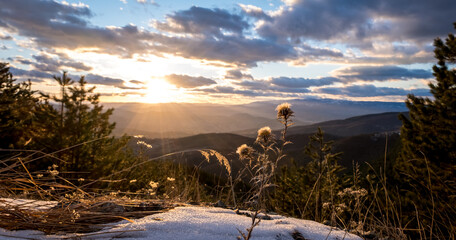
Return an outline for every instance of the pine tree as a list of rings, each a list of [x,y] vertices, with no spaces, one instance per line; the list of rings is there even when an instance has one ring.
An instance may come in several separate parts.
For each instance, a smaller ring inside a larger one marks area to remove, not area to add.
[[[456,60],[456,40],[454,34],[449,34],[445,42],[438,38],[434,41],[435,51],[435,58],[439,61],[433,67],[433,74],[436,80],[428,85],[434,98],[423,98],[409,94],[406,103],[409,110],[409,118],[403,115],[399,116],[403,123],[401,130],[401,137],[403,148],[399,159],[396,168],[400,175],[403,186],[406,190],[406,200],[410,201],[404,206],[409,207],[410,215],[418,213],[423,225],[430,231],[435,233],[439,223],[456,222],[456,199],[453,195],[456,191],[456,71],[454,67]],[[430,197],[422,199],[422,195]],[[452,209],[452,213],[446,214]]]
[[[323,201],[327,202],[334,203],[334,197],[340,187],[339,183],[340,181],[337,175],[342,169],[342,168],[337,162],[342,153],[332,153],[332,141],[325,141],[323,131],[318,127],[318,131],[310,137],[310,141],[304,152],[310,156],[313,161],[308,166],[313,174],[315,179],[315,221],[323,221],[322,211],[323,205]]]
[[[22,148],[29,143],[33,136],[34,129],[33,119],[37,100],[34,96],[35,92],[31,90],[31,82],[14,83],[16,82],[9,70],[6,63],[0,63],[0,148]]]
[[[102,169],[98,165],[102,162],[113,158],[116,151],[125,147],[127,143],[125,139],[116,139],[110,135],[116,124],[109,121],[109,117],[112,115],[113,109],[104,110],[102,105],[99,104],[99,94],[94,93],[95,87],[87,88],[87,83],[83,75],[76,84],[68,78],[65,71],[62,77],[53,77],[61,86],[61,99],[57,96],[51,96],[43,94],[42,100],[39,107],[38,116],[42,131],[41,138],[36,141],[36,148],[44,149],[45,152],[54,152],[59,151],[58,157],[66,162],[61,170],[69,170],[78,172],[83,171],[89,171],[93,173],[94,168]],[[51,102],[51,100],[61,104],[58,111]],[[116,145],[116,149],[112,148]]]

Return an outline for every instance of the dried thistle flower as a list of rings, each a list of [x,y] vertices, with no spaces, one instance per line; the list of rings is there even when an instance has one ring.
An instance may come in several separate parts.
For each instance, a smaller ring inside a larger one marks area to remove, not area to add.
[[[258,135],[256,141],[259,142],[265,143],[265,144],[270,142],[272,137],[271,128],[268,126],[261,128],[258,131]]]
[[[277,118],[281,120],[285,120],[285,121],[289,119],[294,113],[291,109],[291,104],[290,104],[286,102],[281,104],[276,107],[277,114]]]
[[[157,188],[159,184],[158,182],[150,181],[149,184],[150,187],[153,188]]]
[[[48,171],[50,175],[54,177],[58,175],[59,173],[59,171],[57,170],[50,170]]]
[[[250,157],[254,151],[253,148],[252,148],[245,144],[242,144],[242,145],[238,147],[236,152],[242,160],[243,159]]]

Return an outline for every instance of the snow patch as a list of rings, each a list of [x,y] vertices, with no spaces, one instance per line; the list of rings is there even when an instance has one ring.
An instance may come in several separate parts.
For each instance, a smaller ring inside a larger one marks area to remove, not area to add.
[[[114,237],[120,237],[127,240],[141,239],[158,240],[170,239],[191,240],[235,239],[240,235],[237,229],[243,231],[251,225],[251,218],[244,215],[238,215],[232,210],[213,207],[183,206],[185,207],[177,207],[167,212],[148,216],[140,219],[137,219],[132,223],[125,221],[110,224],[114,227],[106,230],[86,235],[82,239],[110,239]],[[271,215],[272,220],[262,220],[258,226],[254,228],[251,240],[293,240],[292,233],[298,231],[305,239],[314,240],[336,239],[357,240],[362,240],[358,236],[312,221],[286,217],[278,215]],[[16,239],[19,237],[39,239],[57,239],[65,236],[45,236],[41,233],[36,231],[7,231],[0,228],[0,239]],[[64,237],[70,237],[69,234]]]

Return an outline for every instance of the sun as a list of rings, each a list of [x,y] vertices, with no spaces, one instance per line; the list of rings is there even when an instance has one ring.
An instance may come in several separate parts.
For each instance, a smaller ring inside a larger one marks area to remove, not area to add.
[[[142,98],[142,102],[149,103],[160,103],[173,102],[177,102],[182,100],[182,94],[180,90],[174,86],[168,83],[164,79],[158,78],[154,78],[149,80],[144,91],[145,94]]]

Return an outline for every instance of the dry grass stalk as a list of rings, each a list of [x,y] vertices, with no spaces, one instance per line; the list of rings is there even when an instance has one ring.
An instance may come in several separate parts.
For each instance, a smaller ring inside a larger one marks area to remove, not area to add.
[[[78,201],[65,203],[60,203],[53,207],[45,209],[34,209],[22,204],[15,204],[4,200],[0,200],[0,227],[9,230],[37,230],[49,234],[86,233],[98,231],[110,226],[108,223],[124,220],[133,222],[133,219],[139,218],[154,214],[161,213],[173,208],[170,204],[156,200],[153,201],[117,199],[95,198],[96,199]]]

